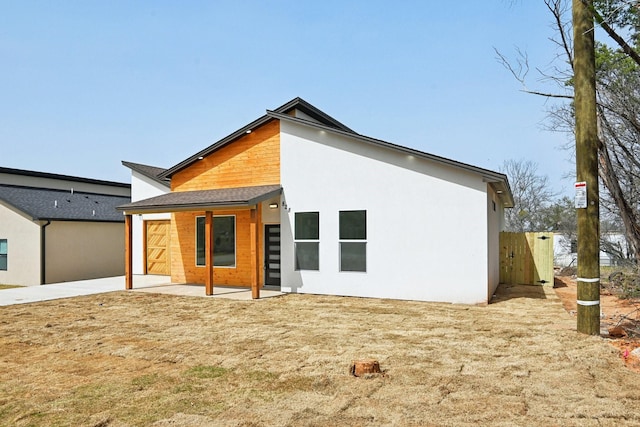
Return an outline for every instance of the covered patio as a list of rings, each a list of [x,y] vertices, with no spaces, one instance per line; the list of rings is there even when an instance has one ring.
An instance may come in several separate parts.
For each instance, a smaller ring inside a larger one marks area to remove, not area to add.
[[[216,291],[223,293],[237,292],[240,287],[230,287],[234,291],[221,292],[229,287],[214,287],[214,223],[213,218],[216,212],[238,212],[249,216],[248,229],[248,245],[241,250],[249,252],[250,268],[246,288],[250,288],[252,300],[260,298],[260,270],[262,266],[259,261],[261,250],[260,243],[262,202],[281,195],[282,189],[279,185],[259,186],[208,190],[173,192],[117,207],[125,214],[125,290],[133,289],[133,237],[132,216],[153,213],[172,213],[172,232],[175,232],[176,213],[204,214],[204,279],[205,295],[210,296]],[[190,290],[196,292],[202,287],[191,285],[180,286],[191,286]],[[179,286],[173,284],[165,286]],[[172,253],[171,257],[177,256]]]

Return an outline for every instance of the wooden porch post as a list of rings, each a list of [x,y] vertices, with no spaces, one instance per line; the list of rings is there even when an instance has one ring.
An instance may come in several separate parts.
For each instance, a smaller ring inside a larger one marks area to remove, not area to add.
[[[205,253],[206,281],[205,279],[206,295],[208,296],[213,295],[213,217],[211,211],[206,211],[205,216]]]
[[[258,227],[258,220],[259,214],[257,209],[261,205],[256,205],[258,206],[251,209],[250,238],[250,248],[251,270],[251,284],[252,298],[257,300],[260,296],[259,281],[259,265],[258,258],[259,254],[258,249],[258,242],[259,238]]]
[[[126,213],[125,218],[125,289],[130,291],[133,287],[132,260],[132,215]]]

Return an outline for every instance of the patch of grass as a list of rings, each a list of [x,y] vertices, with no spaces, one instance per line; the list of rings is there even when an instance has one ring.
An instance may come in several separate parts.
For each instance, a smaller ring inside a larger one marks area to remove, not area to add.
[[[135,378],[131,382],[133,386],[139,390],[142,390],[151,386],[157,383],[161,379],[157,373],[152,373],[154,374],[149,374],[140,376]]]
[[[250,371],[246,374],[246,378],[252,380],[260,382],[265,381],[272,381],[278,378],[279,377],[275,374],[268,371]]]
[[[201,384],[196,384],[192,382],[183,382],[173,387],[172,392],[174,394],[184,393],[191,394],[199,393],[203,391],[206,387]]]
[[[21,285],[3,284],[2,284],[0,284],[0,290],[7,289],[17,288],[24,287]]]
[[[314,388],[314,378],[312,377],[299,375],[295,375],[285,378],[281,378],[274,386],[275,390],[279,392],[289,392],[312,391]]]
[[[188,369],[184,374],[187,376],[193,377],[201,379],[208,379],[221,377],[227,374],[230,371],[227,369],[222,367],[210,366],[199,365]]]

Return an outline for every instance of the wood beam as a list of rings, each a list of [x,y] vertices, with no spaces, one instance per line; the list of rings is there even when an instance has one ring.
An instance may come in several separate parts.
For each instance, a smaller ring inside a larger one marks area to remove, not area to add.
[[[250,236],[250,248],[251,270],[251,284],[252,298],[257,300],[260,296],[259,279],[259,253],[258,249],[259,243],[258,224],[259,216],[258,209],[251,209]],[[260,205],[257,206],[259,209]]]
[[[125,289],[130,291],[133,287],[133,283],[132,262],[133,258],[132,251],[132,239],[133,235],[132,230],[132,215],[128,214],[130,215],[125,215]]]
[[[211,211],[206,211],[205,216],[205,259],[206,277],[205,281],[206,293],[207,296],[213,295],[213,216]]]

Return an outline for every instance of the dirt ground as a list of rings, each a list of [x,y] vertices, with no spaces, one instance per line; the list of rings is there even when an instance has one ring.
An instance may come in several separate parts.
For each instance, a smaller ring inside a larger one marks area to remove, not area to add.
[[[633,352],[640,347],[640,301],[636,299],[622,299],[606,288],[601,291],[600,299],[601,313],[601,333],[603,337],[609,337],[609,343],[618,349],[620,358],[624,361],[628,368],[640,373],[640,357],[636,356],[640,350]],[[554,289],[566,311],[575,318],[576,314],[577,286],[575,277],[567,276],[556,276],[555,280]],[[609,336],[610,331],[615,336]]]
[[[238,301],[128,292],[120,292],[0,308],[0,425],[23,426],[303,426],[330,425],[353,426],[387,425],[456,426],[640,426],[640,374],[628,369],[617,348],[611,346],[608,339],[575,333],[575,318],[565,309],[552,287],[526,286],[501,286],[489,307],[305,295],[291,295],[255,301]],[[379,361],[383,374],[357,378],[348,373],[352,360],[370,357]]]

